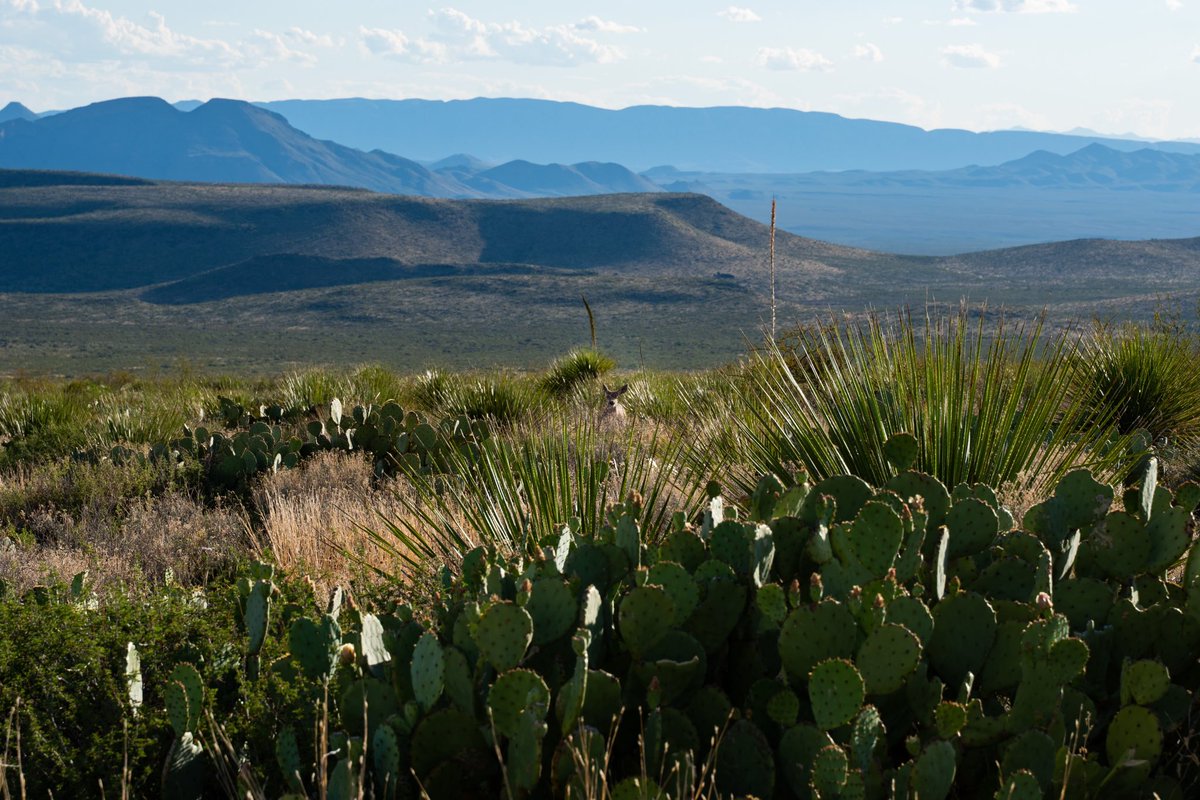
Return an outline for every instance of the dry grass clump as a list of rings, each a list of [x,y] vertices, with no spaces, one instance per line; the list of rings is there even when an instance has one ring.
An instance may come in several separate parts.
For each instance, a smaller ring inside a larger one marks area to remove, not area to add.
[[[326,589],[333,585],[374,579],[374,573],[367,566],[382,570],[390,575],[400,575],[404,570],[401,562],[372,542],[362,529],[379,526],[381,517],[391,518],[403,513],[403,507],[397,498],[395,482],[389,481],[374,485],[371,465],[361,456],[333,451],[317,455],[300,468],[266,476],[253,492],[253,505],[259,521],[253,526],[246,520],[246,528],[260,557],[267,557],[288,573],[310,575],[319,588]]]
[[[51,508],[37,509],[25,517],[21,528],[9,523],[17,541],[6,537],[7,545],[0,546],[0,578],[20,592],[36,584],[70,580],[73,575],[87,569],[90,585],[98,589],[120,584],[130,587],[161,584],[170,580],[186,586],[202,585],[246,550],[240,516],[225,508],[206,508],[186,495],[174,491],[161,496],[134,500],[122,517],[94,507],[84,507],[74,512]]]

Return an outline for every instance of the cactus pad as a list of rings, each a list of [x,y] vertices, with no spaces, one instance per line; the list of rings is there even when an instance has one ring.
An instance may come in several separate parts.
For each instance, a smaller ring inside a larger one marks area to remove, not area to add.
[[[935,722],[939,738],[948,740],[953,739],[966,726],[968,717],[967,707],[959,702],[943,701],[935,709]]]
[[[908,596],[900,596],[888,603],[886,607],[886,622],[902,625],[917,636],[923,645],[927,646],[933,634],[934,626],[933,617],[924,603],[919,598]]]
[[[996,635],[997,625],[995,613],[990,605],[981,595],[974,593],[962,593],[946,599],[936,606],[933,613],[936,627],[926,650],[931,663],[938,674],[951,686],[960,685],[968,672],[979,674],[986,663]]]
[[[919,453],[919,444],[915,436],[910,433],[905,432],[895,434],[888,438],[884,444],[883,452],[885,457],[892,467],[898,471],[902,471],[910,469],[916,461]]]
[[[921,645],[916,635],[901,625],[887,624],[878,628],[869,635],[860,647],[855,662],[865,683],[867,692],[878,695],[891,693],[901,688],[906,678],[915,669],[921,654]]]
[[[784,622],[788,613],[785,593],[782,586],[776,583],[769,583],[758,588],[755,597],[756,606],[765,618],[778,625]]]
[[[785,622],[780,633],[778,647],[781,660],[790,680],[797,686],[807,678],[808,674],[818,662],[828,658],[849,658],[853,656],[857,640],[857,624],[847,607],[839,602],[829,600],[812,607],[801,607],[793,610]]]
[[[874,758],[874,754],[877,746],[883,739],[885,732],[879,712],[874,706],[867,705],[863,708],[855,718],[851,731],[850,746],[855,768],[863,773],[867,773],[871,768]]]
[[[724,795],[767,798],[774,796],[775,766],[772,750],[766,738],[756,725],[747,720],[738,720],[729,727],[720,743],[716,757],[715,780],[718,791]]]
[[[532,708],[538,708],[543,716],[550,699],[550,692],[545,682],[538,673],[527,669],[513,669],[501,674],[492,686],[488,695],[488,704],[496,731],[503,736],[510,738],[516,736],[521,715]]]
[[[251,655],[256,655],[260,652],[265,639],[269,614],[269,600],[271,585],[269,580],[257,580],[246,599],[245,616],[245,623],[249,639],[247,652]]]
[[[1029,770],[1020,770],[1009,775],[1003,786],[994,794],[994,800],[1043,800],[1044,796],[1043,792],[1036,777]]]
[[[662,708],[654,711],[648,718],[645,731],[647,764],[652,775],[666,775],[670,773],[673,763],[678,763],[689,755],[694,756],[700,749],[701,742],[699,734],[690,719],[682,712],[673,708]]]
[[[914,471],[907,471],[899,474],[888,481],[883,488],[896,492],[906,503],[910,498],[921,497],[927,518],[927,532],[933,532],[943,523],[950,506],[950,495],[945,486],[935,478],[927,474]]]
[[[426,716],[415,729],[410,747],[412,768],[422,780],[440,765],[470,751],[481,752],[486,756],[490,752],[474,718],[454,709],[443,709]]]
[[[710,552],[713,557],[729,565],[737,574],[744,575],[748,573],[750,568],[750,556],[751,540],[744,525],[730,521],[719,523],[712,532],[709,544]]]
[[[1129,759],[1146,762],[1153,765],[1162,753],[1163,734],[1157,718],[1153,712],[1140,706],[1126,706],[1119,711],[1110,723],[1106,740],[1106,752],[1111,766],[1125,763]]]
[[[968,498],[955,503],[950,509],[946,518],[946,524],[950,534],[950,548],[949,555],[951,559],[978,553],[993,543],[999,531],[999,520],[993,507],[980,499]]]
[[[827,733],[809,724],[800,724],[788,729],[781,738],[778,748],[778,756],[782,774],[788,785],[797,796],[803,797],[809,795],[812,766],[818,753],[834,743]]]
[[[891,507],[882,502],[873,501],[865,503],[854,521],[850,535],[851,546],[858,561],[873,579],[882,578],[894,564],[898,555],[903,535],[903,525],[899,516]]]
[[[707,585],[705,597],[686,625],[686,630],[699,641],[708,652],[713,652],[722,646],[741,619],[747,600],[747,587],[729,580],[712,580]]]
[[[401,758],[399,740],[394,730],[389,725],[380,725],[371,739],[371,754],[378,797],[386,797],[395,796],[401,779]]]
[[[827,745],[817,752],[812,764],[811,785],[815,797],[838,797],[846,783],[848,772],[848,759],[844,750],[839,745]]]
[[[732,705],[724,692],[714,686],[705,686],[697,691],[692,697],[687,708],[687,714],[695,727],[702,744],[709,744],[725,726],[729,720],[732,709]]]
[[[1144,706],[1154,704],[1165,695],[1170,685],[1170,677],[1167,669],[1157,661],[1141,660],[1127,664],[1123,669],[1121,676],[1121,704],[1135,703]]]
[[[1154,544],[1146,525],[1143,521],[1125,512],[1116,511],[1107,515],[1102,526],[1097,527],[1087,541],[1097,562],[1106,573],[1119,578],[1130,577],[1142,571],[1148,563]]]
[[[331,628],[327,625],[322,625],[307,618],[298,618],[291,623],[289,630],[289,650],[309,678],[318,680],[328,675],[333,663],[334,649],[337,643],[333,637]]]
[[[276,759],[281,772],[289,788],[294,792],[304,794],[304,789],[301,772],[303,766],[294,730],[289,726],[282,729],[276,739],[275,746]]]
[[[1102,627],[1107,620],[1115,599],[1115,590],[1103,581],[1086,577],[1077,577],[1058,582],[1054,590],[1053,597],[1055,609],[1067,616],[1073,629],[1080,630],[1084,629],[1089,621],[1093,621],[1097,627]]]
[[[678,530],[669,534],[659,549],[659,562],[669,561],[681,564],[688,572],[693,572],[707,559],[707,551],[703,541],[693,532],[686,530]]]
[[[520,795],[525,795],[537,785],[540,776],[542,764],[542,741],[549,727],[544,721],[544,709],[539,713],[531,708],[521,712],[516,723],[516,728],[508,743],[506,763],[508,780],[514,791]]]
[[[509,602],[502,602],[491,606],[483,614],[474,633],[474,639],[482,656],[500,673],[518,666],[533,638],[533,620],[526,610]]]
[[[839,727],[847,723],[860,711],[865,694],[863,678],[853,664],[846,659],[826,659],[816,665],[809,676],[808,691],[814,719],[818,727],[826,730]]]
[[[669,595],[661,588],[650,586],[643,586],[634,589],[622,599],[618,612],[618,622],[621,635],[627,647],[636,657],[640,657],[648,649],[658,642],[670,627],[675,615],[675,607]]]
[[[543,578],[533,582],[531,595],[524,607],[533,620],[533,645],[542,645],[559,638],[570,630],[578,614],[578,608],[575,598],[565,582],[558,578]]]
[[[421,637],[413,651],[410,668],[412,687],[415,700],[428,712],[441,696],[445,683],[445,660],[442,647],[434,633],[426,632]]]
[[[799,699],[795,693],[789,689],[784,689],[774,694],[769,701],[767,708],[769,717],[777,724],[785,728],[795,724],[800,708]]]
[[[671,599],[674,605],[673,625],[682,625],[687,621],[700,601],[699,587],[694,579],[680,564],[669,561],[660,561],[650,568],[647,580],[648,584],[661,586]]]
[[[953,745],[945,741],[938,741],[928,746],[918,759],[912,772],[912,782],[918,796],[923,800],[944,800],[952,787],[956,770],[956,755]]]
[[[1001,777],[1011,776],[1018,772],[1027,772],[1034,777],[1042,791],[1049,793],[1054,776],[1057,745],[1051,737],[1041,731],[1031,730],[1023,733],[1012,740],[1004,750],[1001,766]]]

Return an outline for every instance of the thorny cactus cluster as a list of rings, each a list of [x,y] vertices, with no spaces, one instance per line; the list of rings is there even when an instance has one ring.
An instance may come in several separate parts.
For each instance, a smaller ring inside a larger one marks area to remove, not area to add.
[[[178,464],[190,460],[200,461],[215,488],[226,490],[244,489],[258,474],[297,466],[303,459],[322,451],[365,452],[371,455],[376,476],[404,472],[408,474],[446,472],[449,451],[461,451],[471,458],[478,455],[480,444],[491,436],[487,423],[462,416],[443,420],[436,426],[414,410],[406,412],[394,400],[379,406],[356,406],[346,415],[339,400],[333,399],[326,418],[310,420],[301,431],[283,428],[285,410],[279,406],[261,406],[256,414],[222,396],[220,415],[224,430],[185,427],[181,436],[169,442],[152,445],[147,455],[119,445],[103,455],[117,463],[137,459]],[[101,456],[90,451],[77,454],[77,458],[96,460]]]
[[[1184,797],[1177,775],[1161,768],[1165,740],[1187,725],[1200,679],[1200,549],[1191,546],[1191,518],[1200,488],[1189,483],[1174,493],[1157,486],[1153,459],[1113,510],[1114,491],[1083,470],[1071,473],[1018,523],[985,485],[947,487],[910,469],[909,440],[901,435],[888,448],[899,474],[879,488],[847,476],[783,487],[774,477],[762,480],[741,520],[716,497],[694,527],[677,514],[671,532],[658,544],[643,541],[637,497],[611,509],[604,528],[591,537],[570,525],[544,539],[535,558],[509,557],[483,547],[465,554],[458,574],[445,570],[431,613],[418,619],[406,605],[375,616],[342,604],[340,593],[319,620],[292,612],[275,629],[287,631],[288,654],[262,670],[311,687],[311,698],[329,697],[333,716],[325,760],[300,750],[301,732],[286,727],[278,734],[277,763],[287,785],[268,787],[269,793],[313,796],[321,782],[331,798],[372,797],[583,797],[601,783],[617,798],[692,797],[700,785],[713,785],[722,796],[821,798],[1071,797]],[[165,775],[181,783],[201,754],[189,734],[201,696],[194,668],[182,665],[165,695],[178,737]],[[249,658],[255,668],[270,614],[271,574],[260,570],[242,585]],[[1168,581],[1164,572],[1188,555],[1182,580]]]

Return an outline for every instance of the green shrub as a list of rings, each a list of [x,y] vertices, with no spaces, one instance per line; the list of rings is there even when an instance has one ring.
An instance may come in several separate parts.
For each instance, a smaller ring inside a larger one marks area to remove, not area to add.
[[[501,424],[511,424],[528,418],[543,408],[543,396],[529,382],[507,375],[480,377],[474,380],[465,379],[450,387],[444,398],[441,410],[445,415],[452,416],[464,415],[471,419],[494,421]]]
[[[584,385],[596,381],[615,367],[616,363],[613,359],[595,350],[589,349],[578,349],[557,360],[541,378],[539,384],[543,392],[552,397],[561,399],[569,397],[578,391]]]
[[[1176,331],[1154,329],[1130,323],[1116,328],[1100,328],[1083,340],[1076,377],[1076,390],[1083,401],[1097,408],[1110,409],[1115,415],[1118,429],[1125,434],[1140,428],[1149,431],[1153,439],[1192,439],[1200,432],[1200,353],[1193,338]]]
[[[919,325],[906,316],[892,321],[875,316],[864,324],[848,323],[803,331],[798,351],[786,355],[777,348],[753,368],[742,411],[731,418],[743,459],[752,474],[771,472],[782,477],[798,466],[817,478],[846,473],[880,484],[897,472],[883,445],[894,433],[909,431],[918,439],[917,467],[950,485],[981,482],[996,486],[1029,478],[1051,484],[1074,466],[1087,465],[1111,479],[1139,457],[1113,436],[1114,410],[1099,408],[1070,390],[1076,375],[1075,340],[1066,335],[1053,342],[1044,341],[1041,321],[1012,330],[1001,323],[990,329],[983,314],[973,322],[965,310],[953,318],[927,318]]]

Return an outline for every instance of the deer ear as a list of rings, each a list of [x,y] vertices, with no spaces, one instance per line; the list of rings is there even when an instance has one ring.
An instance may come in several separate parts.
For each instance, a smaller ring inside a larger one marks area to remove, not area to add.
[[[623,384],[618,391],[618,394],[623,394],[627,392],[629,387],[628,388],[628,384]]]
[[[606,383],[602,383],[602,389],[607,395],[610,391],[608,388]]]

